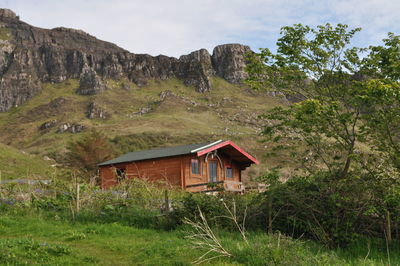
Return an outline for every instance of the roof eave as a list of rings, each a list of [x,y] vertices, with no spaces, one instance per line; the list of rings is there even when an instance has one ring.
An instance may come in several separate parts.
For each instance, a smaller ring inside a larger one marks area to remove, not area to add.
[[[205,149],[201,150],[197,152],[197,156],[201,156],[210,152],[218,149],[229,145],[236,149],[253,163],[257,165],[261,163],[258,160],[252,156],[236,145],[236,144],[229,140],[230,141],[225,141],[212,146]]]

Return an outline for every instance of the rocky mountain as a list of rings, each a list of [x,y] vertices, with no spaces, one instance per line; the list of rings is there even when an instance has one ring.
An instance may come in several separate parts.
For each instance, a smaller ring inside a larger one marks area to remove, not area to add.
[[[246,53],[250,52],[250,47],[238,44],[226,44],[215,47],[211,56],[205,48],[177,58],[160,55],[155,57],[145,54],[137,54],[131,53],[111,43],[100,40],[80,30],[61,27],[50,29],[37,28],[22,21],[13,11],[6,9],[0,9],[0,112],[4,112],[15,106],[21,105],[39,93],[46,82],[58,83],[71,79],[79,79],[79,84],[75,92],[81,95],[95,95],[108,89],[105,80],[110,79],[118,80],[124,78],[140,86],[146,85],[149,80],[165,80],[176,78],[183,81],[184,85],[196,87],[197,92],[201,93],[212,90],[211,78],[215,76],[220,77],[233,84],[239,84],[246,76],[244,70]]]

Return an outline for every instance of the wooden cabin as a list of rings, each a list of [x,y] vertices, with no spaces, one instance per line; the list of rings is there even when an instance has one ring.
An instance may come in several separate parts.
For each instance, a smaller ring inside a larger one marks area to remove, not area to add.
[[[253,157],[244,151],[231,141],[225,141],[220,140],[213,142],[187,145],[140,151],[128,153],[117,158],[99,164],[100,179],[102,188],[107,189],[125,179],[136,178],[148,179],[149,181],[162,180],[170,184],[192,192],[211,191],[222,189],[229,191],[243,192],[244,188],[242,184],[242,179],[241,172],[251,165],[260,163]]]

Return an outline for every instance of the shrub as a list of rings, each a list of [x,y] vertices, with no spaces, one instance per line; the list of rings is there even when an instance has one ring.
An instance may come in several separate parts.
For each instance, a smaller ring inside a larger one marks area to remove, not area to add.
[[[274,231],[278,230],[292,236],[297,237],[303,236],[314,239],[329,247],[345,246],[354,241],[363,235],[375,237],[382,236],[382,221],[385,221],[383,214],[379,212],[380,204],[375,200],[374,187],[369,186],[365,179],[353,177],[345,180],[341,179],[335,179],[325,173],[309,177],[296,177],[277,187],[274,192],[274,202],[272,206],[274,217]],[[261,210],[265,220],[268,206],[266,194],[260,194],[259,199]],[[395,224],[396,212],[393,212],[392,222]]]
[[[236,230],[234,224],[228,219],[223,217],[230,216],[224,204],[231,210],[235,204],[239,224],[243,223],[243,218],[246,217],[247,223],[252,228],[258,227],[252,222],[256,220],[256,216],[253,207],[256,205],[252,205],[255,195],[251,193],[244,195],[226,192],[222,192],[217,195],[210,195],[202,193],[187,193],[181,200],[179,205],[175,206],[176,208],[169,215],[173,217],[180,225],[185,217],[186,218],[195,221],[199,220],[198,211],[200,209],[202,213],[206,216],[211,227],[215,227],[227,230]]]
[[[97,164],[103,162],[112,158],[116,155],[115,149],[108,140],[103,134],[93,129],[82,138],[74,142],[70,142],[67,147],[68,151],[67,155],[66,155],[68,163],[75,167],[87,172],[92,173],[97,170]]]

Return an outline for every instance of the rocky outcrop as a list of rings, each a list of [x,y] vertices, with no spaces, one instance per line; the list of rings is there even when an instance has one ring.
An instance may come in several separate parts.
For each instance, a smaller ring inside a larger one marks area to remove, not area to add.
[[[64,133],[66,132],[75,134],[76,133],[82,132],[85,128],[85,126],[79,124],[69,123],[64,123],[62,124],[61,124],[56,132],[59,133]]]
[[[0,17],[4,18],[15,19],[19,19],[19,18],[16,14],[16,13],[9,9],[0,9]]]
[[[46,105],[50,108],[55,109],[59,109],[68,102],[68,99],[62,96],[59,97],[54,99],[55,100],[50,101],[48,105]]]
[[[87,115],[86,113],[87,118],[92,119],[108,119],[109,117],[109,115],[107,111],[101,107],[96,103],[95,102],[91,102],[88,106]]]
[[[180,63],[179,68],[177,75],[180,78],[184,80],[185,85],[190,86],[194,86],[199,92],[203,92],[211,90],[210,77],[216,73],[212,67],[211,56],[206,49],[202,49],[197,51],[193,52],[188,55],[184,55],[179,58]]]
[[[183,102],[183,103],[192,105],[197,106],[198,104],[198,103],[189,98],[184,96],[176,95],[171,91],[169,90],[165,90],[167,91],[163,91],[159,94],[160,98],[160,102],[166,101],[165,100],[169,97],[174,97],[178,99]]]
[[[57,124],[57,120],[53,120],[45,122],[39,126],[39,130],[42,131],[49,129],[53,127]]]
[[[136,112],[132,113],[134,115],[143,115],[148,113],[153,110],[152,109],[151,107],[143,107],[141,108]]]
[[[228,44],[224,45],[220,45],[214,48],[212,59],[213,65],[217,75],[225,79],[229,82],[237,84],[240,84],[243,80],[247,78],[247,73],[245,72],[246,60],[246,54],[252,51],[249,46],[245,46],[240,44]]]
[[[48,30],[34,27],[23,22],[12,10],[0,9],[0,111],[8,111],[11,107],[20,105],[39,93],[44,82],[60,82],[70,78],[79,79],[81,83],[75,92],[84,95],[91,95],[100,93],[107,89],[105,79],[115,79],[126,78],[140,86],[144,85],[150,80],[165,80],[171,78],[180,78],[186,85],[195,87],[198,92],[204,92],[212,89],[210,79],[214,74],[234,83],[240,83],[246,76],[244,71],[245,55],[250,49],[246,46],[235,44],[223,45],[216,47],[212,56],[204,49],[176,58],[164,56],[152,56],[144,54],[133,54],[111,43],[99,40],[89,34],[79,30],[60,27]]]
[[[102,92],[107,88],[101,79],[93,69],[85,69],[81,76],[78,89],[76,92],[81,95],[92,95],[97,94]]]

